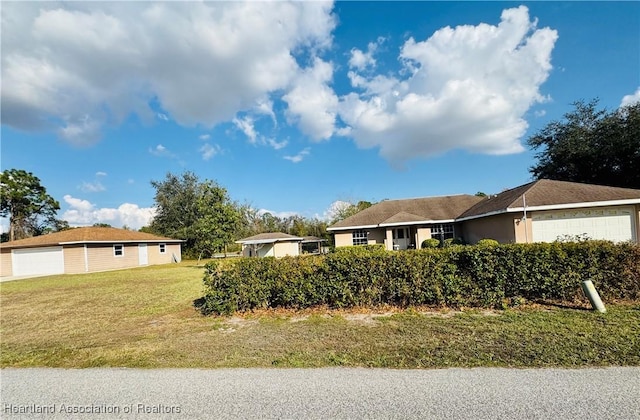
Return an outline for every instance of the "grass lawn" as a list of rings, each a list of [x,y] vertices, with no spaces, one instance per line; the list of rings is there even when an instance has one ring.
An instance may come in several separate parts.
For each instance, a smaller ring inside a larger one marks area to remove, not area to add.
[[[463,310],[424,310],[334,311],[319,309],[304,311],[264,311],[232,317],[203,317],[192,305],[203,293],[203,269],[190,260],[178,264],[82,275],[63,275],[0,283],[0,367],[86,367],[109,366],[132,367],[297,367],[352,366],[411,368],[498,366],[531,367],[567,367],[625,365],[640,365],[640,303],[607,304],[607,314],[592,313],[586,306],[571,308],[547,305],[536,305],[504,311]]]

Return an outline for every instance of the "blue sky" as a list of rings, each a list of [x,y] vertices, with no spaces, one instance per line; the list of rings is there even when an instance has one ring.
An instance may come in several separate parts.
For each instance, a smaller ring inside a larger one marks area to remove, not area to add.
[[[640,2],[286,2],[271,3],[121,2],[2,2],[2,98],[1,167],[31,170],[61,205],[59,216],[76,226],[100,222],[139,228],[153,216],[153,180],[162,180],[167,172],[192,171],[227,188],[232,199],[281,215],[298,214],[307,217],[327,217],[339,202],[498,191],[528,182],[534,154],[526,148],[526,139],[552,120],[561,119],[575,100],[599,98],[601,106],[611,110],[640,98]]]

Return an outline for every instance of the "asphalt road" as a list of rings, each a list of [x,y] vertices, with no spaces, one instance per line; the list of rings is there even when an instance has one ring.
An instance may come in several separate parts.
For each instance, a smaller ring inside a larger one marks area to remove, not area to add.
[[[324,369],[260,369],[182,370],[96,369],[74,370],[52,369],[4,369],[0,371],[0,417],[4,419],[24,418],[95,419],[211,419],[274,418],[332,419],[336,418],[467,419],[640,419],[640,368],[613,368],[568,370],[554,369],[473,369],[405,370],[328,368]]]

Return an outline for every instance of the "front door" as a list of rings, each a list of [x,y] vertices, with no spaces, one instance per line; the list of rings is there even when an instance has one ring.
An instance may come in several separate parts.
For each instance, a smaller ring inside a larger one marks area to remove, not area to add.
[[[147,244],[139,244],[139,265],[148,265],[148,257]]]
[[[393,238],[394,250],[401,250],[408,249],[410,243],[409,232],[409,228],[405,228],[401,228],[393,229]]]

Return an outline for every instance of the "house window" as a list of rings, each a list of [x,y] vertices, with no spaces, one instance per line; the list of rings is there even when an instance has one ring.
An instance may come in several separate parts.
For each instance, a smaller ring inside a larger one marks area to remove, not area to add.
[[[159,253],[162,254],[166,253],[166,244],[162,243],[160,244],[159,245]]]
[[[436,239],[443,240],[453,238],[455,237],[453,224],[438,224],[431,226],[431,237]]]
[[[352,232],[352,242],[354,246],[357,245],[367,245],[368,243],[368,233],[364,230],[357,230]]]
[[[124,246],[121,244],[117,244],[113,246],[114,256],[116,257],[120,257],[124,255]]]

